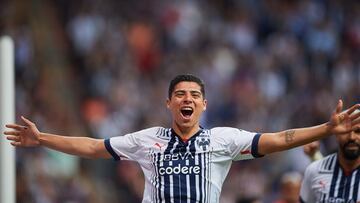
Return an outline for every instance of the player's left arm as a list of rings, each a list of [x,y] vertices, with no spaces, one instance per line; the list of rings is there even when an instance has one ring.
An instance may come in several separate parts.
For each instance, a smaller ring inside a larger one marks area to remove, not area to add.
[[[360,112],[352,114],[356,109],[360,108],[360,103],[353,106],[346,111],[342,112],[343,104],[340,99],[335,110],[332,114],[330,118],[329,122],[319,125],[310,127],[302,128],[291,129],[279,132],[273,133],[265,133],[260,137],[258,145],[258,153],[264,155],[275,152],[289,149],[309,143],[326,137],[334,134],[338,134],[347,133],[360,127],[360,118],[359,120]]]

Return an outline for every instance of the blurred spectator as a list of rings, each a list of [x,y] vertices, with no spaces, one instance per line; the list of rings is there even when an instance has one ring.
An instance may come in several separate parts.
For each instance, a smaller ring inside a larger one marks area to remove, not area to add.
[[[299,198],[302,176],[299,172],[291,171],[293,172],[287,172],[281,176],[280,185],[280,198],[273,203],[300,203]]]

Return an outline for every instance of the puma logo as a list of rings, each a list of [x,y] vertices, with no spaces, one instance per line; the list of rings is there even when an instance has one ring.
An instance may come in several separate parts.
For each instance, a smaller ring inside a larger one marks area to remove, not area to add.
[[[156,142],[154,145],[159,148],[160,152],[161,151],[162,147],[166,145],[164,144],[162,145]]]

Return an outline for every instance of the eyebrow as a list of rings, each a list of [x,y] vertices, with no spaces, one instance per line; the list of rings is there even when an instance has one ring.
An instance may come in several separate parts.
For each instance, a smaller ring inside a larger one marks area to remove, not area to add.
[[[181,92],[179,93],[187,92],[187,90],[179,89],[181,90],[176,90],[175,89],[174,94]],[[200,90],[189,90],[190,93],[195,93],[202,94]]]

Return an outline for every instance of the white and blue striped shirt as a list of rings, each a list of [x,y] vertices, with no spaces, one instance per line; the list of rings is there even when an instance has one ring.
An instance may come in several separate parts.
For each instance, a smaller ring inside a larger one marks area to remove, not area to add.
[[[300,195],[301,202],[310,203],[356,203],[360,201],[360,166],[349,174],[345,174],[339,163],[337,156],[337,153],[328,156],[309,165],[306,170],[305,173],[301,188]]]
[[[239,160],[252,159],[256,157],[260,157],[257,150],[260,134],[249,132],[234,128],[226,127],[220,127],[209,129],[202,129],[193,136],[187,142],[183,142],[179,136],[170,128],[156,127],[151,128],[122,136],[115,137],[105,140],[105,145],[110,154],[117,160],[131,160],[136,161],[140,164],[145,176],[145,187],[143,199],[142,203],[215,203],[219,202],[219,198],[224,180],[230,168],[232,161]]]

